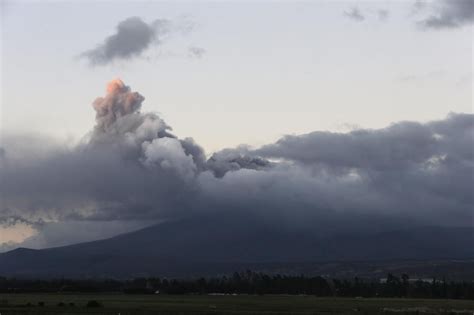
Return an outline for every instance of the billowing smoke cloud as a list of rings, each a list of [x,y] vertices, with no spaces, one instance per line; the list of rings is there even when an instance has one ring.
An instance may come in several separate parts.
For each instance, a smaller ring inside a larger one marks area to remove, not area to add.
[[[138,93],[131,93],[129,89],[121,80],[117,79],[110,82],[107,87],[107,94],[105,98],[99,97],[94,101],[93,106],[96,111],[97,128],[101,129],[101,131],[105,131],[116,121],[122,117],[132,114],[140,109],[144,99],[145,98]]]
[[[470,0],[439,0],[432,5],[433,13],[419,23],[423,28],[438,29],[446,29],[462,27],[474,23],[474,1]]]
[[[116,28],[116,33],[108,37],[94,49],[84,52],[81,56],[87,58],[91,65],[105,65],[117,60],[127,60],[141,56],[144,52],[152,46],[160,46],[167,37],[173,33],[182,32],[186,33],[193,29],[193,24],[185,21],[179,21],[175,22],[167,19],[158,19],[148,24],[139,17],[131,17],[120,22]]]
[[[155,214],[171,208],[171,203],[188,189],[195,189],[186,181],[205,165],[205,156],[203,150],[190,139],[177,139],[171,132],[171,128],[154,113],[139,113],[144,98],[140,94],[133,92],[119,80],[114,80],[108,85],[106,97],[95,99],[93,106],[96,111],[96,124],[93,130],[81,144],[72,148],[43,139],[34,139],[35,143],[42,142],[44,148],[49,147],[48,153],[36,154],[37,148],[22,143],[30,139],[5,141],[5,155],[1,171],[3,180],[0,184],[3,197],[2,214],[6,216],[21,213],[35,220],[41,218],[47,221],[55,221],[69,219],[85,219],[102,220],[139,218],[154,219],[160,217]],[[30,197],[25,199],[25,194]]]
[[[236,149],[225,149],[221,151],[215,153],[211,156],[207,162],[207,166],[210,171],[217,177],[223,177],[227,172],[232,171],[236,171],[242,169],[262,170],[270,168],[271,164],[269,161],[260,157],[256,156],[249,155],[249,149],[245,147],[241,147]]]
[[[78,222],[124,222],[123,231],[127,222],[155,222],[204,215],[253,217],[282,228],[307,228],[326,233],[336,233],[350,229],[387,229],[410,225],[472,225],[474,161],[474,114],[450,114],[445,119],[426,123],[400,122],[383,129],[371,130],[360,129],[347,133],[318,132],[284,137],[276,142],[255,149],[245,146],[217,151],[207,159],[204,150],[190,138],[180,139],[173,135],[171,128],[157,114],[140,112],[144,97],[133,91],[120,80],[114,80],[109,85],[105,96],[94,101],[93,106],[96,111],[96,126],[79,145],[67,145],[44,139],[5,137],[2,146],[3,156],[0,168],[1,219],[15,217],[37,226],[41,233],[35,238],[44,240],[54,226],[55,236],[48,239],[58,239],[59,230],[67,240],[67,229],[58,228],[61,224],[72,226]]]

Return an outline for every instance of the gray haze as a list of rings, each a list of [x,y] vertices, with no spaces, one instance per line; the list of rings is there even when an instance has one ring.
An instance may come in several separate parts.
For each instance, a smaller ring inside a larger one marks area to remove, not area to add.
[[[4,136],[0,165],[0,193],[2,197],[0,218],[4,224],[13,224],[19,220],[26,222],[39,230],[45,229],[47,237],[68,239],[68,229],[58,228],[58,223],[79,222],[153,222],[205,215],[251,216],[279,226],[298,226],[320,230],[325,233],[341,233],[348,229],[392,229],[407,226],[472,226],[474,199],[472,192],[474,171],[474,114],[451,113],[444,119],[425,123],[399,122],[382,129],[359,129],[348,133],[316,132],[300,135],[288,135],[273,143],[257,148],[242,146],[216,152],[207,159],[204,150],[190,138],[180,139],[173,135],[171,128],[155,113],[140,112],[145,98],[118,79],[108,85],[106,96],[95,99],[96,126],[78,145],[61,143],[35,136]]]
[[[344,16],[355,21],[360,22],[364,21],[365,19],[365,17],[357,7],[354,7],[349,10],[344,12]]]
[[[442,0],[432,4],[432,8],[433,12],[426,18],[420,22],[421,26],[432,29],[443,29],[456,28],[472,24],[474,21],[474,1],[470,0]],[[425,9],[424,5],[422,8]]]

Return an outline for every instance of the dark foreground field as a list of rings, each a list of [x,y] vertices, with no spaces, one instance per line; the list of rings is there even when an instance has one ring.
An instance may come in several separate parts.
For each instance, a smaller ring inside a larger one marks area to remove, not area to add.
[[[440,300],[357,298],[319,298],[312,296],[253,296],[243,295],[233,296],[229,295],[223,296],[190,295],[184,296],[150,295],[125,295],[117,294],[103,295],[51,294],[2,294],[0,298],[0,315],[19,314],[118,314],[122,315],[131,314],[255,314],[259,313],[270,314],[470,314],[474,314],[474,301],[462,300]],[[99,302],[101,306],[91,307],[86,305],[94,300]]]

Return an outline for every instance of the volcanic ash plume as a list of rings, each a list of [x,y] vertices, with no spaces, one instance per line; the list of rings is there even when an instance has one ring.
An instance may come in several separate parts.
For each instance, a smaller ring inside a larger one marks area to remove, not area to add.
[[[118,119],[123,116],[137,112],[141,107],[144,97],[136,92],[131,92],[130,88],[123,83],[120,79],[115,79],[108,84],[107,89],[107,95],[104,97],[100,97],[95,100],[93,104],[96,114],[97,127],[103,130],[107,130],[108,127]]]
[[[152,141],[158,138],[167,137],[175,139],[176,137],[169,132],[171,129],[156,113],[141,113],[140,110],[144,97],[138,93],[133,91],[119,79],[115,79],[108,84],[105,97],[98,97],[93,103],[93,107],[96,112],[96,124],[89,143],[89,147],[104,149],[105,146],[119,148],[120,156],[125,156],[137,160],[142,157],[142,147],[143,143]]]
[[[191,138],[179,139],[170,133],[171,129],[156,113],[141,113],[140,111],[144,97],[138,93],[133,91],[118,78],[108,83],[106,96],[97,98],[93,104],[96,114],[96,124],[90,145],[104,149],[104,145],[111,147],[118,147],[121,156],[139,161],[149,168],[158,165],[164,169],[174,169],[179,174],[188,179],[198,171],[210,170],[216,175],[222,177],[226,172],[243,168],[256,169],[263,168],[269,164],[266,160],[243,156],[244,151],[232,150],[225,150],[212,156],[214,157],[207,162],[203,149]]]
[[[198,172],[205,169],[205,155],[203,149],[195,143],[193,138],[179,139],[171,133],[171,128],[156,113],[142,113],[140,110],[144,97],[138,93],[134,92],[119,79],[115,79],[108,84],[106,96],[97,98],[92,105],[96,111],[96,126],[87,147],[101,151],[109,149],[116,149],[115,153],[125,159],[134,163],[139,163],[154,172],[160,171],[171,172],[183,180],[190,181]]]
[[[398,229],[407,225],[468,225],[472,223],[474,159],[473,150],[474,114],[452,114],[441,120],[424,123],[400,122],[383,129],[353,131],[349,133],[315,132],[284,137],[277,141],[256,149],[244,145],[215,152],[207,161],[203,149],[190,138],[180,139],[173,135],[169,126],[157,114],[140,111],[144,97],[133,91],[117,78],[108,84],[106,96],[95,99],[96,125],[88,140],[71,148],[47,139],[3,137],[0,152],[0,220],[16,217],[32,223],[46,221],[67,224],[72,221],[150,222],[204,215],[229,215],[254,217],[283,228],[305,228],[324,233],[345,233],[350,229],[364,231],[368,229]]]

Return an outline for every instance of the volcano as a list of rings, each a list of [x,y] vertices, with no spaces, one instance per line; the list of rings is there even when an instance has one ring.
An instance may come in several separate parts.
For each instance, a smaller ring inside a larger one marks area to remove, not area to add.
[[[165,222],[136,231],[107,239],[67,246],[37,250],[21,248],[0,255],[0,275],[5,276],[30,277],[122,277],[154,276],[183,277],[224,273],[229,273],[250,264],[322,262],[377,261],[450,259],[474,259],[474,227],[423,227],[393,230],[387,232],[346,233],[327,236],[310,229],[288,229],[250,217],[225,215],[227,216],[201,216],[193,218]]]

